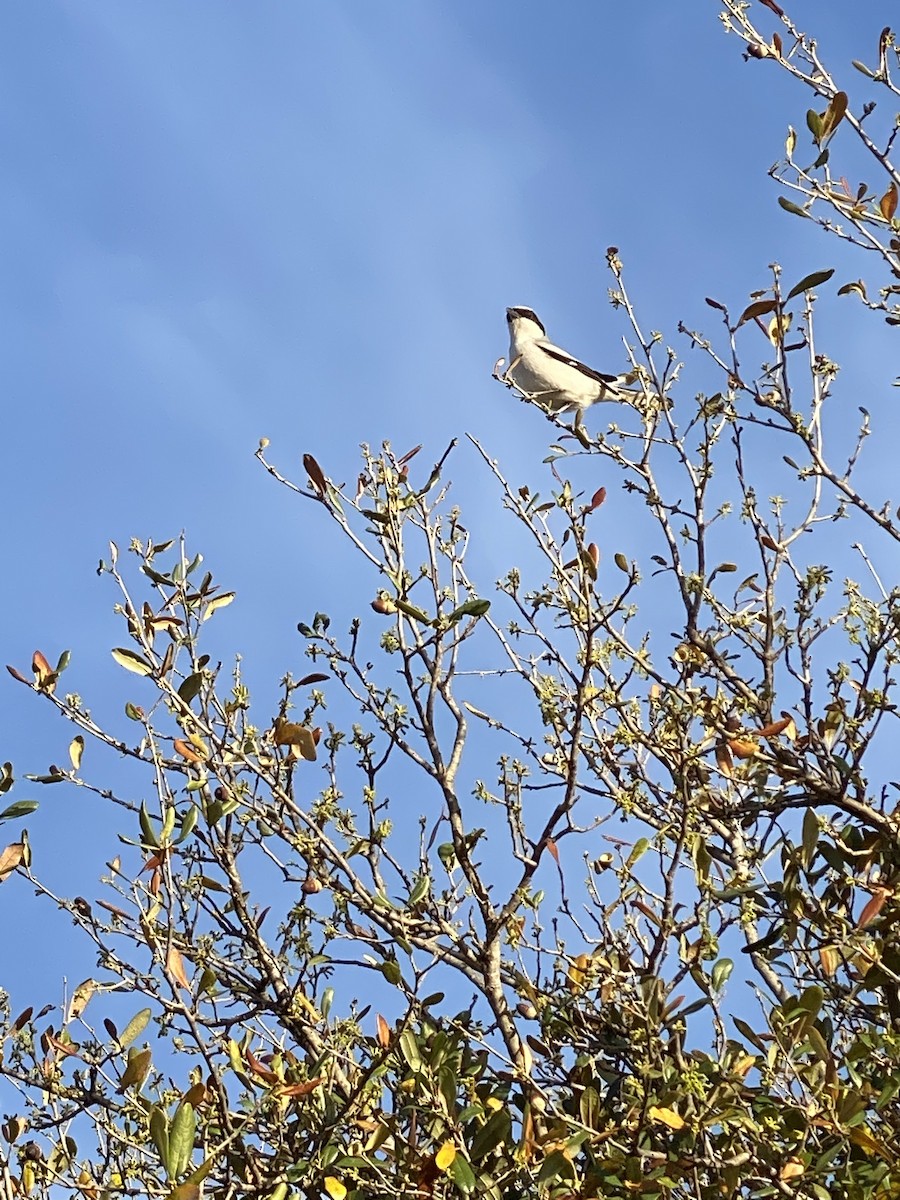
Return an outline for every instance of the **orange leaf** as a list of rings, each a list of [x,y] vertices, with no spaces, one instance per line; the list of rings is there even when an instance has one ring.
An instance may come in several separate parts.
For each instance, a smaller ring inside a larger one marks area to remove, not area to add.
[[[776,736],[787,730],[793,723],[793,719],[789,716],[766,726],[756,732],[756,736],[771,738]]]
[[[861,929],[866,927],[873,920],[879,915],[890,893],[887,889],[881,888],[876,888],[872,897],[864,907],[859,916],[857,923],[857,927]]]
[[[54,673],[48,661],[40,651],[35,651],[33,656],[32,665],[33,672],[38,676],[38,682],[41,683],[48,677]]]
[[[802,1176],[805,1172],[806,1168],[804,1163],[799,1159],[795,1157],[791,1157],[786,1160],[779,1173],[779,1179],[785,1181]]]
[[[204,761],[203,757],[193,746],[181,739],[173,739],[173,749],[187,761],[198,765]]]
[[[749,740],[736,739],[728,741],[728,745],[734,756],[740,759],[747,759],[752,757],[757,753],[759,748],[757,743]]]
[[[887,191],[881,198],[879,202],[879,208],[882,215],[887,221],[891,221],[896,213],[898,202],[898,191],[896,183],[892,181],[889,186]]]
[[[173,946],[169,949],[166,960],[167,969],[179,986],[190,992],[191,988],[185,971],[183,957],[177,948]]]
[[[376,1021],[377,1039],[382,1048],[388,1048],[390,1044],[390,1028],[387,1021],[381,1014],[376,1014]]]
[[[716,762],[719,769],[724,776],[729,779],[733,777],[734,764],[730,750],[726,744],[724,742],[717,744],[715,752]]]
[[[559,855],[557,847],[554,840],[548,837],[546,841],[546,848],[558,866],[559,866]]]

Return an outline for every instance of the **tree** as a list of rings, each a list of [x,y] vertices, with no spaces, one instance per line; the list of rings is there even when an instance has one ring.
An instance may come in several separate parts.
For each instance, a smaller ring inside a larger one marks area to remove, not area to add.
[[[776,172],[788,211],[874,254],[887,284],[836,284],[827,268],[785,286],[779,268],[737,316],[718,298],[719,335],[683,330],[719,389],[675,404],[679,358],[642,330],[612,248],[613,301],[632,324],[634,373],[644,395],[602,434],[555,420],[546,494],[508,481],[489,451],[470,438],[470,449],[491,475],[523,554],[493,588],[466,565],[471,533],[447,492],[452,446],[424,472],[416,453],[365,449],[357,483],[345,487],[309,454],[300,483],[287,479],[259,448],[260,463],[352,544],[372,584],[369,607],[343,632],[322,612],[299,626],[311,670],[285,680],[277,713],[254,709],[238,663],[229,679],[204,651],[206,623],[230,600],[183,544],[133,544],[130,572],[114,547],[103,569],[116,588],[124,638],[112,654],[129,675],[123,730],[100,727],[79,695],[60,690],[68,660],[9,670],[75,727],[67,768],[52,767],[39,783],[73,781],[102,795],[122,819],[125,848],[111,860],[100,898],[58,897],[22,835],[0,854],[0,880],[23,874],[96,948],[97,976],[75,990],[65,1011],[4,1012],[2,1069],[10,1110],[2,1127],[5,1195],[234,1197],[343,1196],[895,1196],[898,1185],[900,1058],[897,801],[891,756],[900,591],[883,586],[876,564],[900,537],[897,515],[858,481],[870,413],[853,433],[835,404],[839,371],[815,340],[816,292],[848,294],[878,319],[900,322],[895,125],[876,137],[870,101],[856,108],[773,0],[780,32],[768,40],[750,20],[747,5],[725,0],[726,26],[746,40],[753,69],[785,69],[819,97]],[[874,158],[879,184],[855,189],[832,175],[831,145],[841,129]],[[129,762],[152,804],[91,775],[104,747]],[[628,554],[602,520],[608,488],[623,487],[634,511]],[[893,36],[882,32],[876,66],[856,65],[877,96],[895,97]],[[835,583],[834,568],[855,544],[864,581]],[[108,1015],[111,990],[128,998],[125,1023]],[[34,805],[15,800],[0,819],[20,821]]]

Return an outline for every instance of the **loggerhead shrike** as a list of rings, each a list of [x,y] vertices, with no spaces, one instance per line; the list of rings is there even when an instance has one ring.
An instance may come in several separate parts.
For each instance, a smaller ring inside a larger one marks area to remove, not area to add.
[[[642,394],[640,390],[627,386],[626,377],[597,372],[551,342],[546,336],[544,327],[534,311],[526,307],[511,307],[506,310],[510,334],[509,365],[502,374],[503,359],[499,360],[494,371],[495,377],[554,414],[573,410],[579,419],[585,409],[598,402],[631,402]]]

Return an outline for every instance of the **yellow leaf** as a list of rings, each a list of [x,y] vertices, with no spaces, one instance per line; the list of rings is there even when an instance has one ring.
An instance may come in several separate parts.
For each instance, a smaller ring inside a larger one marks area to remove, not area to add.
[[[341,1181],[333,1176],[326,1176],[324,1180],[324,1187],[329,1196],[334,1200],[344,1200],[347,1194],[347,1189]]]
[[[435,1165],[439,1171],[446,1171],[451,1165],[456,1158],[457,1150],[453,1141],[447,1140],[442,1144],[435,1157]]]
[[[828,977],[833,976],[839,967],[841,960],[837,949],[833,946],[824,946],[819,951],[820,964],[824,973]]]
[[[72,741],[69,746],[69,756],[74,770],[79,770],[85,743],[83,736],[77,735]]]
[[[671,1109],[652,1106],[649,1110],[648,1114],[651,1120],[654,1120],[664,1124],[674,1130],[679,1130],[685,1127],[685,1121],[678,1113]]]
[[[202,619],[204,621],[208,620],[214,612],[230,604],[235,598],[235,592],[228,592],[220,595],[210,601],[205,610]]]
[[[571,991],[576,992],[580,990],[584,984],[590,960],[588,954],[582,953],[575,958],[570,965],[567,973]]]
[[[151,674],[153,670],[152,666],[138,654],[128,649],[118,648],[111,652],[115,661],[129,671],[144,676]]]

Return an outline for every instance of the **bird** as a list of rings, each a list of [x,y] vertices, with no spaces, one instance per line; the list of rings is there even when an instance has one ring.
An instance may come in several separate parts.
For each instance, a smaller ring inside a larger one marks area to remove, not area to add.
[[[641,390],[628,386],[628,376],[606,374],[596,371],[550,341],[543,325],[533,309],[522,306],[507,308],[506,313],[510,336],[509,363],[504,372],[500,373],[504,360],[500,359],[493,370],[496,377],[554,415],[574,411],[578,420],[588,407],[599,402],[632,402],[641,395]]]

